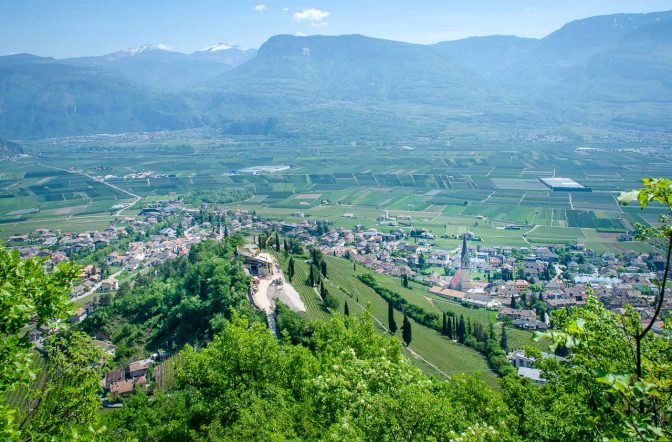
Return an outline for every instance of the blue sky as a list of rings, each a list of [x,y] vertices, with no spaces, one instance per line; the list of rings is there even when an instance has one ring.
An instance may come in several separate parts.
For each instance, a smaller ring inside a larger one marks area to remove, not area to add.
[[[430,43],[479,35],[505,34],[540,38],[572,20],[597,15],[625,12],[644,12],[672,10],[672,0],[393,0],[314,0],[297,1],[258,0],[0,0],[0,54],[27,52],[47,56],[64,57],[105,54],[116,50],[148,44],[162,44],[183,52],[191,52],[219,42],[238,44],[246,48],[259,46],[273,34],[360,34],[409,42]]]

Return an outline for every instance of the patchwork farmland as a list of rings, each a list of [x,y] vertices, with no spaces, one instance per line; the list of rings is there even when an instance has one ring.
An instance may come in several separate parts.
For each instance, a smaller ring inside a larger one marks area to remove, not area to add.
[[[533,153],[509,143],[479,145],[469,141],[448,149],[438,141],[410,150],[397,146],[352,146],[329,142],[306,144],[248,137],[225,143],[205,138],[181,139],[168,139],[103,143],[86,139],[65,146],[58,141],[26,143],[27,156],[0,165],[0,235],[4,237],[29,232],[39,225],[75,231],[112,224],[119,215],[118,208],[134,200],[127,192],[142,198],[140,202],[120,215],[132,215],[151,200],[187,197],[190,193],[237,189],[244,190],[246,198],[228,204],[280,219],[294,219],[298,216],[327,219],[338,226],[377,226],[380,215],[405,215],[405,226],[429,228],[443,246],[456,245],[452,236],[470,231],[482,238],[484,245],[512,245],[585,243],[599,251],[624,251],[633,245],[601,233],[624,233],[636,223],[654,223],[658,220],[655,206],[645,211],[620,207],[614,198],[619,191],[637,187],[642,176],[654,176],[670,163],[652,153],[614,149],[606,162],[604,151],[578,150],[571,144],[535,145]],[[552,191],[538,179],[553,176],[567,177],[594,190],[590,192]],[[269,166],[258,171],[248,169],[256,165]],[[628,164],[643,164],[643,168],[635,170]],[[510,225],[518,230],[503,230]],[[152,176],[140,175],[152,171]]]

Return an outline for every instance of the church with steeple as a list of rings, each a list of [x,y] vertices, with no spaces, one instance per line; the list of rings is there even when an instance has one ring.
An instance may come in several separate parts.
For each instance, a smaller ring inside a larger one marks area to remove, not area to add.
[[[463,234],[463,242],[461,252],[461,263],[460,268],[463,269],[467,268],[467,270],[470,266],[469,254],[466,237],[466,233],[464,236]]]
[[[467,244],[467,235],[464,233],[461,253],[460,268],[459,270],[460,274],[459,286],[459,290],[463,291],[467,291],[468,289],[472,288],[470,271],[471,269],[469,251]]]
[[[473,287],[471,279],[471,267],[469,251],[467,243],[467,235],[464,233],[459,266],[449,285],[452,289],[466,292]]]

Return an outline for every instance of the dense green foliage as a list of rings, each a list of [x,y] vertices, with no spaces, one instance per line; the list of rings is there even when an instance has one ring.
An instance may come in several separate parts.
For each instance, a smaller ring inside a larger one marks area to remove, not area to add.
[[[143,356],[148,349],[165,348],[180,348],[187,343],[202,343],[209,340],[223,328],[234,310],[240,314],[254,320],[263,320],[263,316],[250,305],[247,299],[249,280],[243,272],[242,261],[234,258],[235,248],[243,240],[239,237],[230,237],[224,242],[203,242],[192,246],[188,255],[164,262],[154,270],[155,278],[143,275],[136,278],[135,286],[122,288],[111,303],[99,309],[82,323],[82,328],[89,333],[102,332],[111,336],[117,348],[116,358],[122,362],[130,358]]]
[[[93,347],[87,335],[65,331],[54,331],[45,337],[43,344],[44,359],[40,365],[34,364],[35,352],[28,338],[27,330],[31,325],[52,327],[56,325],[55,321],[67,318],[71,306],[67,303],[71,284],[79,272],[76,266],[69,264],[61,264],[52,271],[47,271],[43,260],[35,258],[26,260],[20,258],[18,252],[10,252],[0,243],[0,352],[0,439],[5,440],[41,440],[49,437],[71,439],[77,431],[93,432],[99,401],[99,379],[104,363],[100,352]],[[22,399],[9,401],[9,397],[18,397]]]
[[[69,264],[61,264],[52,272],[44,272],[44,261],[39,259],[22,260],[17,251],[9,251],[0,245],[0,312],[2,320],[0,322],[0,334],[3,338],[0,342],[0,393],[30,380],[30,362],[32,358],[32,346],[26,334],[21,332],[23,328],[29,326],[34,319],[37,326],[49,324],[51,320],[65,317],[68,311],[67,302],[71,282],[77,275],[77,268]]]
[[[105,416],[111,440],[260,440],[323,440],[520,440],[537,441],[596,440],[605,437],[614,440],[655,440],[667,433],[669,392],[662,390],[670,378],[660,366],[648,381],[656,382],[659,387],[646,386],[648,394],[656,390],[658,422],[620,397],[623,384],[606,382],[598,376],[602,367],[620,372],[631,369],[626,362],[629,357],[627,347],[616,338],[618,319],[591,297],[588,307],[555,315],[556,325],[580,342],[568,360],[542,359],[538,350],[529,349],[549,383],[537,386],[516,376],[503,376],[501,394],[473,378],[457,376],[447,382],[432,380],[413,367],[400,355],[400,342],[377,332],[366,314],[359,318],[337,316],[328,321],[306,322],[286,307],[280,306],[277,323],[285,338],[279,342],[260,324],[249,324],[245,319],[234,319],[208,348],[195,352],[188,346],[179,356],[186,362],[178,369],[177,386],[173,390],[150,397],[140,394],[127,401],[124,409]],[[670,360],[670,338],[648,340],[645,352],[657,364]],[[641,439],[635,429],[642,431]]]
[[[624,335],[622,319],[603,308],[597,299],[590,296],[586,308],[553,312],[553,322],[559,331],[553,334],[563,336],[562,342],[570,346],[571,354],[566,362],[541,358],[537,350],[528,350],[539,359],[538,365],[548,382],[544,387],[526,386],[509,378],[503,380],[502,384],[507,403],[515,410],[519,432],[532,440],[596,440],[602,438],[617,440],[667,440],[672,434],[670,430],[671,409],[670,374],[669,370],[672,352],[672,339],[668,336],[654,337],[650,334],[644,342],[643,353],[646,359],[646,370],[641,380],[634,379],[635,365],[630,346],[631,339]]]
[[[472,378],[456,377],[448,382],[438,382],[427,378],[405,360],[397,340],[378,334],[369,318],[346,318],[340,315],[330,321],[311,323],[313,330],[304,347],[279,342],[260,324],[249,324],[246,320],[236,319],[205,349],[195,352],[188,348],[182,353],[186,361],[178,373],[178,385],[175,390],[152,397],[137,395],[125,403],[125,408],[105,416],[110,440],[131,440],[135,438],[146,441],[193,440],[417,440],[454,438],[458,440],[511,440],[507,425],[509,414],[501,398],[483,383]]]

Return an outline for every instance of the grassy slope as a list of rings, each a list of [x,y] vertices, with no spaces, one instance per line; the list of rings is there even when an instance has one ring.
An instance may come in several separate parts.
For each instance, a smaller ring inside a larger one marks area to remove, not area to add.
[[[418,359],[411,352],[405,351],[413,362],[427,373],[441,376],[462,373],[481,374],[487,382],[494,384],[496,378],[481,355],[472,349],[454,343],[433,330],[413,322],[413,340],[409,348],[428,362]],[[360,266],[353,273],[352,262],[327,256],[328,276],[325,285],[328,291],[338,298],[340,303],[339,311],[342,311],[344,302],[348,302],[351,314],[359,314],[367,308],[378,322],[382,331],[387,327],[387,303],[372,290],[353,276],[368,271]],[[318,294],[305,284],[308,268],[307,264],[295,259],[295,268],[296,274],[293,280],[293,284],[306,304],[308,319],[324,319],[329,314],[321,308]],[[399,328],[396,335],[400,340],[403,316],[395,310],[395,320]]]
[[[444,299],[429,292],[427,287],[410,281],[408,289],[401,286],[399,279],[388,275],[384,275],[374,274],[380,285],[398,293],[411,303],[419,306],[429,311],[441,315],[443,311],[447,311],[454,312],[457,317],[462,314],[466,320],[470,318],[472,322],[479,322],[486,326],[491,322],[495,323],[498,339],[501,334],[501,323],[497,322],[497,313],[493,311],[480,308],[471,308],[463,306],[459,303]],[[532,342],[532,333],[513,328],[507,328],[508,343],[510,348],[521,348],[527,345],[543,346],[543,344]]]

